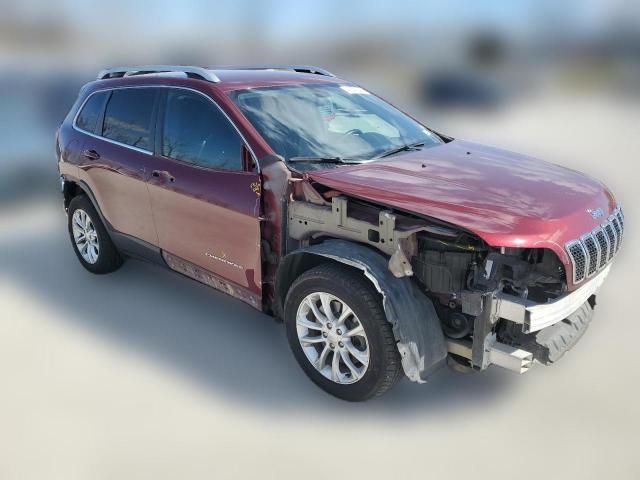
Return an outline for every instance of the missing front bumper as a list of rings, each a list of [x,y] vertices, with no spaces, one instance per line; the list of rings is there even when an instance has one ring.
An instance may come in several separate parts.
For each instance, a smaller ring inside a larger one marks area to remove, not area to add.
[[[557,361],[578,342],[587,329],[593,317],[594,310],[592,301],[586,301],[574,312],[566,318],[555,324],[533,333],[525,333],[513,323],[507,322],[498,331],[498,339],[511,345],[515,345],[527,351],[531,352],[536,361],[545,365],[549,365]]]
[[[540,304],[502,293],[497,293],[494,298],[496,316],[521,325],[525,333],[535,332],[556,324],[574,313],[591,297],[595,294],[604,281],[610,270],[611,264],[586,284],[576,290],[548,303]]]
[[[487,365],[496,365],[520,374],[526,373],[533,364],[534,357],[532,353],[523,349],[515,347],[498,342],[494,342],[489,349],[487,353]],[[466,342],[453,340],[449,340],[447,343],[449,353],[471,360],[472,356],[472,347],[470,342]]]
[[[496,365],[518,373],[526,373],[535,361],[542,364],[549,365],[557,361],[578,342],[588,327],[593,317],[596,296],[591,295],[570,314],[549,326],[534,332],[525,332],[522,325],[499,317],[493,296],[486,296],[484,312],[476,318],[474,329],[473,341],[455,340],[449,339],[446,344],[449,353],[468,360],[470,365],[476,369],[484,369],[491,365]]]

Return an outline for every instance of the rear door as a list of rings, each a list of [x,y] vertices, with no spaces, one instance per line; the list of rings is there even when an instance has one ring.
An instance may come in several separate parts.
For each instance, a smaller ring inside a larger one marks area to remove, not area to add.
[[[104,216],[113,228],[119,232],[141,239],[156,246],[158,241],[152,216],[150,198],[146,182],[150,174],[149,165],[153,155],[154,134],[157,99],[161,89],[129,87],[93,93],[85,103],[76,120],[75,128],[86,133],[79,165],[82,172],[82,179],[88,183]]]
[[[229,119],[209,97],[192,90],[166,87],[163,92],[158,127],[160,133],[149,184],[153,212],[160,245],[171,267],[241,298],[257,307],[260,307],[261,289],[260,218],[260,176],[243,162],[243,152],[249,153],[242,138]]]

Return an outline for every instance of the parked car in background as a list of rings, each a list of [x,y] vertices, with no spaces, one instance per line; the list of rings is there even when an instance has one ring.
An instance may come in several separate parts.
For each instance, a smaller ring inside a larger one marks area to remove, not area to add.
[[[485,110],[492,110],[504,105],[507,95],[505,85],[500,85],[496,80],[466,71],[449,71],[445,70],[430,73],[423,78],[420,88],[420,98],[430,107],[440,109],[452,109],[459,108]]]
[[[592,319],[596,292],[607,276],[623,235],[624,216],[612,193],[602,184],[586,175],[525,156],[460,140],[431,130],[365,89],[313,66],[194,67],[137,66],[108,69],[83,89],[56,135],[58,164],[71,244],[80,262],[90,273],[114,272],[128,256],[148,259],[224,292],[283,321],[293,354],[310,379],[329,393],[346,400],[360,401],[382,394],[404,376],[420,384],[447,361],[460,370],[482,370],[493,364],[524,374],[534,362],[554,364],[581,337]]]

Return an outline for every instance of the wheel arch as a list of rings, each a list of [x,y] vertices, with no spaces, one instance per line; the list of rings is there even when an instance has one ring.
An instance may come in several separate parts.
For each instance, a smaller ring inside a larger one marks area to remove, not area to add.
[[[106,218],[103,213],[96,198],[91,189],[84,181],[77,181],[65,177],[61,177],[65,212],[74,198],[79,195],[86,195],[89,200],[95,209],[111,240],[122,254],[151,262],[166,267],[166,263],[162,255],[159,247],[127,234],[117,231]]]
[[[431,300],[419,289],[409,277],[396,278],[388,269],[388,259],[381,254],[363,245],[343,240],[331,239],[318,244],[293,251],[283,258],[276,276],[276,290],[277,314],[282,317],[284,301],[290,286],[297,277],[306,271],[322,263],[333,262],[345,265],[360,271],[372,284],[382,297],[382,303],[387,319],[392,325],[397,347],[401,357],[404,372],[410,380],[421,383],[426,381],[429,374],[438,369],[444,364],[447,354],[447,349],[440,323]]]
[[[282,319],[284,308],[284,301],[289,290],[294,281],[301,275],[307,271],[323,263],[331,262],[334,263],[342,263],[310,251],[301,249],[292,252],[285,256],[280,263],[276,275],[275,287],[276,293],[276,304],[274,310],[278,318]]]
[[[70,180],[61,177],[62,183],[62,191],[64,203],[65,210],[67,210],[73,198],[80,194],[85,193],[83,189],[79,186],[77,182]]]
[[[67,210],[72,199],[77,196],[82,194],[86,195],[98,213],[99,217],[105,227],[110,233],[112,229],[111,225],[104,216],[98,203],[90,187],[82,180],[77,181],[65,177],[61,177],[65,212]]]

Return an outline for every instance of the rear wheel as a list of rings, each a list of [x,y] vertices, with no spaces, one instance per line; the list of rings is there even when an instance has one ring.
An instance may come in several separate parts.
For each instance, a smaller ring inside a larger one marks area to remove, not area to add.
[[[350,401],[362,401],[382,394],[392,387],[402,375],[401,363],[391,326],[387,320],[382,307],[380,296],[362,274],[345,266],[328,263],[316,267],[300,276],[291,286],[285,302],[285,327],[290,346],[297,361],[313,382],[332,395]]]
[[[92,273],[100,274],[112,272],[122,266],[123,260],[112,241],[97,212],[89,199],[84,195],[78,195],[71,200],[68,210],[68,228],[71,241],[75,252],[82,265]]]

